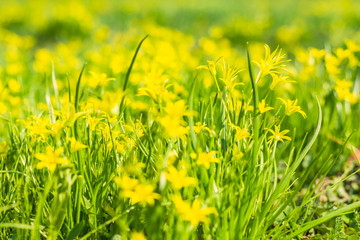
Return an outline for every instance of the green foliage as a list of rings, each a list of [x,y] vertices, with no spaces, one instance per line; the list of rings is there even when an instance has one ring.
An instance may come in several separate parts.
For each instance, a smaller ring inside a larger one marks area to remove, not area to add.
[[[359,4],[351,0],[340,4],[333,0],[324,5],[322,1],[282,1],[271,3],[259,0],[253,2],[231,1],[228,5],[216,0],[190,2],[132,1],[27,1],[3,1],[0,5],[0,239],[185,239],[358,239],[360,234],[358,171],[360,132],[358,128],[360,108],[359,85],[360,47],[357,29]],[[300,22],[294,21],[293,16],[299,16]]]

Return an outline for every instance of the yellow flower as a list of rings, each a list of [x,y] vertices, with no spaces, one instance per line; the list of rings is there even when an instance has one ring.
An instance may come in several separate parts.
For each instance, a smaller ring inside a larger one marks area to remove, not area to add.
[[[108,78],[106,74],[104,73],[100,73],[90,72],[91,76],[90,78],[86,79],[85,83],[89,86],[94,88],[98,86],[102,86],[106,85],[109,81],[114,80],[116,79],[114,78]]]
[[[313,56],[316,60],[320,60],[321,59],[326,55],[326,51],[324,49],[310,48],[310,51]]]
[[[0,102],[0,114],[5,114],[3,113],[7,112],[7,106],[2,102]]]
[[[58,120],[54,123],[51,123],[50,125],[51,129],[51,133],[53,136],[57,136],[64,127],[64,123],[62,121]]]
[[[38,135],[39,136],[44,139],[47,137],[47,136],[51,131],[47,129],[47,127],[49,123],[49,119],[37,117],[33,117],[33,119],[29,119],[24,123],[26,128],[29,130],[29,135],[32,136]]]
[[[78,141],[73,137],[69,138],[68,136],[67,140],[70,141],[71,146],[70,147],[70,151],[73,153],[81,149],[87,148],[87,146]]]
[[[200,151],[197,157],[197,165],[202,165],[207,169],[211,168],[210,167],[210,164],[211,162],[218,163],[221,161],[215,156],[216,154],[216,152],[214,151],[210,151],[209,153],[205,153]]]
[[[131,239],[129,240],[146,240],[146,238],[144,234],[140,232],[133,232],[131,235]]]
[[[213,214],[217,214],[217,212],[215,208],[211,207],[201,207],[201,203],[199,199],[195,199],[191,206],[189,202],[183,200],[181,196],[179,195],[173,195],[171,198],[174,203],[176,209],[179,214],[183,220],[188,221],[190,222],[192,226],[196,227],[200,222],[202,222],[206,224],[209,222],[208,215]]]
[[[161,124],[165,131],[165,133],[169,138],[178,137],[182,137],[188,133],[188,129],[181,125],[185,123],[184,122],[182,119],[174,117],[168,115],[163,117],[162,116],[159,120],[160,125]]]
[[[270,89],[273,90],[278,86],[282,84],[290,83],[294,83],[296,81],[286,79],[289,77],[275,74],[270,75],[272,76],[272,82],[270,86]]]
[[[227,63],[226,65],[224,58],[223,60],[222,69],[222,77],[220,78],[219,79],[224,82],[224,83],[229,91],[232,92],[236,86],[240,85],[244,85],[244,83],[238,82],[236,82],[236,80],[238,73],[242,71],[243,69],[238,68],[234,67],[230,67]]]
[[[220,91],[220,89],[217,78],[217,74],[216,65],[219,63],[217,62],[221,59],[219,59],[214,62],[215,61],[207,61],[208,64],[206,65],[202,65],[197,67],[197,69],[206,69],[208,70],[215,81],[218,91]]]
[[[170,101],[167,102],[164,111],[163,116],[159,118],[159,122],[162,126],[164,128],[165,132],[166,135],[171,138],[176,137],[182,137],[188,133],[188,128],[185,127],[186,123],[183,119],[183,115],[189,115],[193,113],[191,112],[186,110],[186,105],[184,100],[179,100],[174,103]]]
[[[50,172],[54,172],[55,169],[57,164],[65,164],[70,162],[67,159],[59,157],[63,150],[63,148],[59,148],[54,151],[50,148],[52,147],[47,147],[46,152],[46,154],[40,153],[35,154],[35,157],[41,161],[37,163],[36,168],[41,169],[45,167],[48,167],[50,171]]]
[[[90,133],[91,132],[95,130],[97,125],[99,124],[100,120],[99,118],[91,116],[89,116],[87,117],[88,121]]]
[[[331,75],[335,75],[340,73],[339,64],[340,66],[340,60],[336,57],[330,54],[325,56],[325,66],[327,70]]]
[[[278,141],[284,142],[283,141],[283,140],[287,140],[291,141],[291,138],[287,136],[284,135],[290,131],[288,130],[284,130],[280,132],[279,126],[276,126],[275,124],[275,131],[271,129],[268,129],[272,134],[273,135],[268,138],[270,139],[274,139],[276,143]]]
[[[155,103],[159,103],[164,99],[168,99],[170,95],[167,89],[172,85],[170,84],[169,83],[168,76],[164,75],[162,71],[162,70],[153,69],[148,74],[144,82],[145,86],[140,88],[139,87],[138,94],[140,96],[148,96],[153,99]]]
[[[355,96],[350,90],[353,84],[351,81],[341,80],[335,80],[336,84],[336,85],[334,88],[337,94],[339,100],[341,101],[345,100],[353,104],[357,102],[359,99],[359,97]]]
[[[21,88],[21,85],[18,81],[14,79],[10,79],[8,83],[8,86],[11,92],[16,93],[20,92]]]
[[[352,87],[353,83],[351,81],[343,80],[335,80],[336,86],[337,87],[343,88],[347,88],[348,89]]]
[[[195,132],[195,133],[199,134],[202,130],[206,130],[207,131],[211,134],[212,132],[207,126],[206,128],[206,124],[201,124],[201,122],[197,122],[196,124],[197,125],[193,127],[193,128]]]
[[[346,40],[345,43],[348,49],[352,52],[356,52],[360,51],[360,45],[355,42],[354,40]]]
[[[49,50],[45,49],[40,49],[35,52],[35,58],[33,66],[36,71],[39,72],[48,72],[51,70],[51,66],[52,54]]]
[[[21,105],[21,103],[22,99],[19,97],[15,97],[9,96],[8,99],[10,103],[12,106],[13,107],[17,107]]]
[[[243,139],[251,137],[250,136],[250,134],[246,128],[240,128],[240,127],[233,124],[229,124],[232,128],[236,130],[235,137],[236,141],[239,141]]]
[[[152,185],[148,184],[139,184],[135,186],[133,190],[127,190],[123,191],[123,196],[130,199],[131,204],[141,203],[145,204],[146,203],[150,205],[154,205],[155,199],[160,199],[160,195],[158,193],[154,193],[154,188]]]
[[[275,109],[272,107],[265,107],[265,99],[263,99],[259,104],[259,110],[260,114],[262,114],[270,110]]]
[[[215,61],[216,62],[208,60],[207,63],[209,64],[205,65],[202,65],[197,67],[197,69],[205,69],[209,70],[209,71],[214,78],[216,78],[217,73],[216,68],[216,64],[217,64],[219,60]]]
[[[197,179],[196,179],[192,177],[187,177],[186,174],[186,169],[184,168],[178,171],[174,166],[169,166],[165,175],[168,181],[171,182],[172,185],[175,190],[178,190],[184,187],[195,185],[197,183]]]
[[[270,47],[266,44],[264,45],[265,49],[265,57],[258,62],[255,61],[255,65],[256,63],[260,69],[260,73],[263,77],[269,74],[274,74],[279,73],[280,70],[285,70],[285,63],[289,61],[285,59],[285,54],[282,54],[282,53],[281,49],[277,48],[272,52],[270,51]]]
[[[139,185],[139,181],[136,179],[128,177],[130,176],[124,175],[120,178],[121,177],[114,177],[114,182],[125,191],[132,191],[136,188],[135,187]]]
[[[346,49],[339,48],[335,49],[336,56],[337,56],[340,62],[343,60],[347,59],[352,53],[349,49]]]
[[[282,101],[285,106],[285,114],[289,116],[294,113],[297,112],[301,114],[305,119],[307,116],[305,112],[301,110],[301,107],[297,105],[297,99],[293,100],[288,100],[290,99],[285,100],[281,98],[277,98]]]
[[[3,156],[5,156],[7,152],[8,148],[8,144],[5,142],[1,142],[0,145],[0,157]]]

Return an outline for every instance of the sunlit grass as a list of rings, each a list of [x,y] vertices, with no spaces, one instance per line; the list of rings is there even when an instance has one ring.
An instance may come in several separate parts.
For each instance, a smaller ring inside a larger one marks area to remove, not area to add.
[[[134,22],[125,14],[130,28],[117,29],[104,13],[121,15],[132,8],[136,15],[137,4],[125,2],[121,11],[110,1],[97,5],[74,1],[63,3],[38,3],[25,0],[24,5],[39,12],[48,12],[48,16],[36,19],[33,13],[25,13],[25,7],[15,4],[5,4],[9,12],[0,17],[0,75],[0,239],[300,239],[304,237],[335,239],[339,236],[359,237],[358,169],[359,117],[359,76],[360,44],[356,36],[349,35],[340,42],[330,38],[316,39],[318,32],[310,39],[294,25],[280,27],[274,34],[270,29],[274,27],[251,20],[235,19],[209,26],[206,34],[196,30],[212,12],[197,21],[193,33],[181,25],[169,27],[151,14],[142,16],[150,21]],[[172,20],[176,10],[165,5],[157,17]],[[204,11],[208,8],[181,5],[181,11]],[[239,22],[257,26],[252,29],[236,29]],[[343,5],[333,14],[354,13]],[[271,39],[267,45],[261,38],[268,31]],[[262,11],[276,12],[273,8],[264,5]],[[233,12],[225,7],[217,11]],[[304,22],[312,18],[305,14]],[[280,35],[290,33],[288,38]]]

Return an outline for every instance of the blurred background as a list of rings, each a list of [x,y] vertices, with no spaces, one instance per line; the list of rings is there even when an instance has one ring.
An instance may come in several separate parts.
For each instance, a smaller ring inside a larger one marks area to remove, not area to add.
[[[289,47],[294,47],[299,44],[303,46],[323,47],[330,42],[334,44],[342,44],[345,38],[359,38],[360,16],[358,12],[360,8],[360,2],[355,0],[305,0],[299,1],[283,0],[275,1],[265,0],[243,1],[198,0],[194,1],[184,0],[163,1],[159,0],[135,1],[126,0],[116,1],[105,0],[101,1],[72,0],[56,1],[32,0],[0,1],[1,10],[0,28],[12,31],[22,36],[29,35],[35,38],[38,45],[78,38],[85,39],[94,32],[106,27],[110,30],[121,31],[131,29],[135,32],[150,34],[144,26],[151,23],[174,29],[200,37],[228,38],[234,45],[242,45],[247,41],[257,41]]]

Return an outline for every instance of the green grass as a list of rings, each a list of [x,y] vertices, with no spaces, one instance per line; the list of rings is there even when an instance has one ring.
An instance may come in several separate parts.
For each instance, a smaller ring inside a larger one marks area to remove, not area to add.
[[[7,239],[301,239],[306,236],[316,239],[355,239],[359,237],[358,146],[360,138],[358,124],[360,108],[359,87],[360,46],[356,33],[356,3],[351,1],[332,10],[324,8],[317,16],[311,14],[321,2],[292,3],[287,1],[271,4],[259,0],[256,5],[239,2],[227,6],[211,0],[207,8],[202,1],[188,4],[171,5],[155,1],[147,7],[147,11],[139,11],[138,4],[125,1],[119,5],[111,1],[100,4],[77,1],[33,3],[27,0],[11,3],[1,3],[3,16],[0,20],[0,144],[0,239]],[[282,22],[292,18],[285,9],[294,9],[294,14],[303,17],[303,22]],[[339,24],[337,36],[323,36],[335,21]],[[299,31],[298,26],[304,26],[311,34]],[[342,25],[335,19],[340,16],[347,16],[340,21],[348,25]],[[302,12],[298,7],[304,4],[310,7]],[[38,9],[33,13],[27,13],[24,9]],[[320,21],[321,16],[330,17],[326,22]],[[269,19],[268,24],[255,19]],[[41,12],[47,13],[43,20]]]

